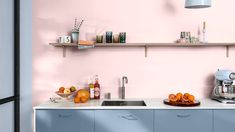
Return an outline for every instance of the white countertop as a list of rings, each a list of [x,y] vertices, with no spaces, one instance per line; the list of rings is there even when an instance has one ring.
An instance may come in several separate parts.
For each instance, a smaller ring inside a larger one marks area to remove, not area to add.
[[[102,101],[105,101],[103,100],[91,100],[87,101],[89,102],[76,104],[72,101],[65,100],[67,101],[62,100],[57,103],[54,103],[50,101],[48,101],[39,105],[34,107],[34,109],[38,110],[39,109],[235,109],[235,104],[228,104],[220,103],[216,101],[209,99],[200,99],[198,100],[202,103],[198,106],[192,107],[182,107],[165,105],[163,102],[163,99],[125,99],[128,100],[144,100],[147,106],[101,106]],[[119,99],[111,99],[114,100],[121,100]]]

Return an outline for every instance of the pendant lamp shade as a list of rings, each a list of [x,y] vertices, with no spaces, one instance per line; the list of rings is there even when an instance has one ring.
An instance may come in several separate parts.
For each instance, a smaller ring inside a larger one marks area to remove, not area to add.
[[[202,8],[206,8],[211,7],[211,0],[186,0],[185,3],[185,8],[193,9]]]

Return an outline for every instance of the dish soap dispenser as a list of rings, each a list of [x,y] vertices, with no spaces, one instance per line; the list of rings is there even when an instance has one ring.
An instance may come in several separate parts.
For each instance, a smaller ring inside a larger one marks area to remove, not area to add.
[[[94,91],[94,99],[100,99],[100,85],[98,81],[98,75],[96,75],[95,78]]]

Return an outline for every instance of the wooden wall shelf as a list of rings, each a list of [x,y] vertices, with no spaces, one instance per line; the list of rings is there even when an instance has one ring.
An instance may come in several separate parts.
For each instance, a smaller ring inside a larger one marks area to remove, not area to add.
[[[235,46],[235,43],[205,43],[191,44],[173,43],[97,43],[99,44],[95,44],[95,48],[98,47],[144,47],[145,51],[145,57],[147,57],[148,46],[149,47],[211,47],[222,46],[226,48],[226,57],[229,57],[229,47],[231,46]],[[63,57],[66,57],[66,47],[76,47],[79,45],[75,43],[67,43],[69,44],[62,43],[64,44],[58,43],[50,43],[50,45],[57,47],[62,47],[63,49]]]

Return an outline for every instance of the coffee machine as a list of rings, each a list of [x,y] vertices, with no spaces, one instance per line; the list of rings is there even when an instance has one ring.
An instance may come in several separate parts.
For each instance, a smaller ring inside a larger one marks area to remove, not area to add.
[[[230,70],[218,70],[215,74],[215,86],[212,93],[211,97],[212,99],[220,102],[225,103],[235,104],[235,85],[233,85],[233,81],[235,80],[235,72],[233,72]]]

